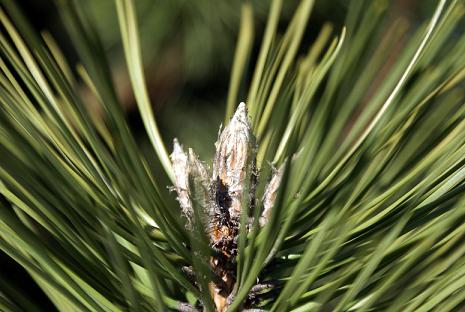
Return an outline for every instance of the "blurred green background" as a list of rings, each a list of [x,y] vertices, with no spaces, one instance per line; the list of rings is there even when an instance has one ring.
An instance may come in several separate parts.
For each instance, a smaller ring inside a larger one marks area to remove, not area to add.
[[[223,116],[235,46],[239,28],[242,1],[220,0],[136,0],[136,5],[142,51],[147,84],[159,127],[165,141],[170,149],[172,139],[177,136],[183,144],[195,148],[203,159],[209,159],[213,151],[213,143],[216,139],[219,124],[223,121]],[[123,54],[114,1],[110,0],[80,1],[80,4],[95,21],[97,30],[107,51],[120,99],[125,108],[132,129],[143,147],[147,143],[131,90]],[[22,6],[39,31],[45,29],[52,33],[71,64],[78,62],[61,24],[60,18],[53,0],[22,1]],[[324,23],[329,21],[337,26],[343,25],[349,0],[334,0],[332,1],[316,1],[304,42],[309,46]],[[413,23],[423,20],[431,11],[435,1],[405,0],[385,1],[390,4],[390,18],[404,17]],[[252,64],[258,52],[267,17],[270,0],[253,0],[255,27],[255,38],[251,60]],[[299,1],[283,1],[284,5],[280,24],[283,31]],[[240,93],[239,99],[244,100],[245,88]],[[249,66],[249,77],[254,66]]]

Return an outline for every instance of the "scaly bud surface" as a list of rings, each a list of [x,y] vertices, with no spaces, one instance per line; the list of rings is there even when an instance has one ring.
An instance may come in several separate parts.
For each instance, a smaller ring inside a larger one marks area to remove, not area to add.
[[[183,150],[176,137],[173,141],[173,151],[170,156],[173,166],[173,170],[175,178],[175,189],[177,193],[177,199],[184,214],[188,220],[188,226],[192,225],[191,224],[193,212],[192,209],[192,205],[189,196],[189,185],[188,176],[189,172],[188,165],[188,158],[186,154]]]
[[[241,211],[241,198],[246,176],[247,165],[251,160],[251,153],[255,153],[254,148],[251,144],[252,138],[251,128],[248,120],[247,109],[244,103],[240,103],[234,115],[229,123],[222,132],[216,144],[216,152],[213,164],[213,179],[218,183],[218,192],[227,192],[230,199],[230,203],[224,203],[220,201],[218,204],[223,208],[228,208],[231,218],[239,218]]]
[[[200,161],[192,149],[186,154],[175,138],[174,147],[171,157],[175,179],[175,187],[181,208],[188,219],[188,229],[194,232],[193,224],[202,225],[209,239],[209,243],[214,252],[210,259],[209,265],[217,280],[209,283],[209,290],[217,311],[225,311],[228,306],[228,297],[232,295],[236,278],[236,271],[234,260],[237,253],[237,248],[241,216],[243,214],[249,215],[256,203],[255,194],[258,176],[258,171],[256,167],[256,145],[247,114],[247,109],[244,103],[240,103],[229,123],[219,135],[211,174],[204,163]],[[265,189],[263,196],[263,212],[259,220],[261,227],[268,222],[281,180],[284,166],[278,170],[274,170],[271,178]]]
[[[262,201],[263,203],[263,211],[259,221],[261,226],[263,226],[268,222],[271,215],[271,210],[273,207],[276,200],[277,193],[279,188],[284,170],[284,164],[277,170],[273,170],[272,178],[265,188],[265,189]]]

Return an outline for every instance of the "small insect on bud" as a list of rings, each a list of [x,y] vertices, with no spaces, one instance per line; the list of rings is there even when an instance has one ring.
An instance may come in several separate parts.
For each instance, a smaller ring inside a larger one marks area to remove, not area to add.
[[[175,189],[177,193],[177,199],[179,203],[183,213],[188,220],[188,226],[190,228],[193,214],[192,205],[189,196],[189,183],[188,176],[189,172],[188,165],[188,156],[184,152],[182,148],[177,139],[174,139],[173,144],[173,151],[170,157],[173,165],[173,169],[175,180]]]
[[[262,201],[263,201],[263,205],[264,209],[261,216],[259,220],[260,226],[264,226],[268,222],[270,218],[271,210],[273,208],[276,198],[278,189],[280,185],[284,170],[284,164],[277,170],[273,168],[273,173],[270,181],[265,188],[265,190]]]
[[[239,218],[241,211],[241,198],[247,173],[246,171],[254,158],[256,149],[254,139],[248,119],[247,109],[244,103],[240,103],[235,113],[230,122],[221,133],[216,144],[216,152],[213,164],[213,180],[217,182],[217,192],[222,193],[227,193],[229,200],[227,204],[220,202],[218,204],[222,209],[228,209],[232,219]]]

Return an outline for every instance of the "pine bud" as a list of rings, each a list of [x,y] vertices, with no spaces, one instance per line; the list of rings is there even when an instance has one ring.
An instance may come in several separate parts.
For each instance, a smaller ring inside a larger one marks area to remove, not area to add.
[[[208,171],[204,164],[200,161],[198,157],[190,147],[188,151],[189,183],[189,187],[191,200],[194,200],[197,205],[196,207],[200,209],[197,215],[202,218],[202,224],[207,225],[212,216],[214,212],[214,208],[212,207],[213,199],[210,190],[210,180]]]
[[[272,209],[276,200],[278,189],[280,185],[284,169],[284,164],[277,170],[273,168],[273,173],[270,181],[265,188],[265,190],[262,201],[264,209],[261,216],[259,220],[261,226],[264,226],[269,220]]]
[[[181,208],[188,221],[187,228],[195,234],[203,234],[197,230],[208,232],[209,239],[209,247],[215,250],[215,254],[211,256],[209,264],[218,280],[209,284],[211,295],[218,311],[223,311],[227,304],[227,298],[232,293],[236,279],[233,262],[237,253],[241,214],[248,216],[256,203],[256,187],[259,173],[255,161],[257,147],[255,141],[248,118],[247,109],[244,103],[240,103],[234,115],[228,125],[220,132],[218,140],[215,145],[216,149],[211,177],[208,169],[199,159],[191,148],[186,155],[176,139],[174,141],[174,148],[171,158],[175,179],[175,187]],[[265,189],[263,197],[263,212],[259,221],[262,227],[269,221],[271,210],[275,203],[278,190],[284,170],[284,166],[275,171]]]
[[[189,196],[189,185],[188,176],[189,172],[188,163],[188,156],[184,152],[181,146],[176,138],[173,141],[173,151],[170,157],[172,162],[174,175],[175,179],[175,189],[177,193],[177,199],[179,203],[183,213],[188,220],[188,226],[190,228],[193,214],[192,205]]]
[[[226,195],[220,193],[227,193],[230,201],[227,205],[221,201],[217,204],[222,208],[227,208],[232,219],[238,219],[241,212],[241,198],[244,187],[244,183],[248,183],[246,179],[247,174],[246,170],[251,166],[247,165],[255,158],[255,150],[254,141],[247,115],[247,109],[244,103],[240,103],[235,113],[230,122],[221,133],[216,144],[216,152],[213,164],[213,179],[217,184],[217,192],[220,195]]]

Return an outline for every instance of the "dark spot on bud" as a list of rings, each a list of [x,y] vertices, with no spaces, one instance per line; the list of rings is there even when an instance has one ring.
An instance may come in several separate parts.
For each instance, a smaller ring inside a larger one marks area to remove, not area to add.
[[[229,193],[228,187],[222,181],[218,175],[216,182],[216,192],[215,197],[218,208],[219,206],[220,212],[220,220],[221,225],[226,225],[230,219],[229,208],[231,207],[232,199]]]

